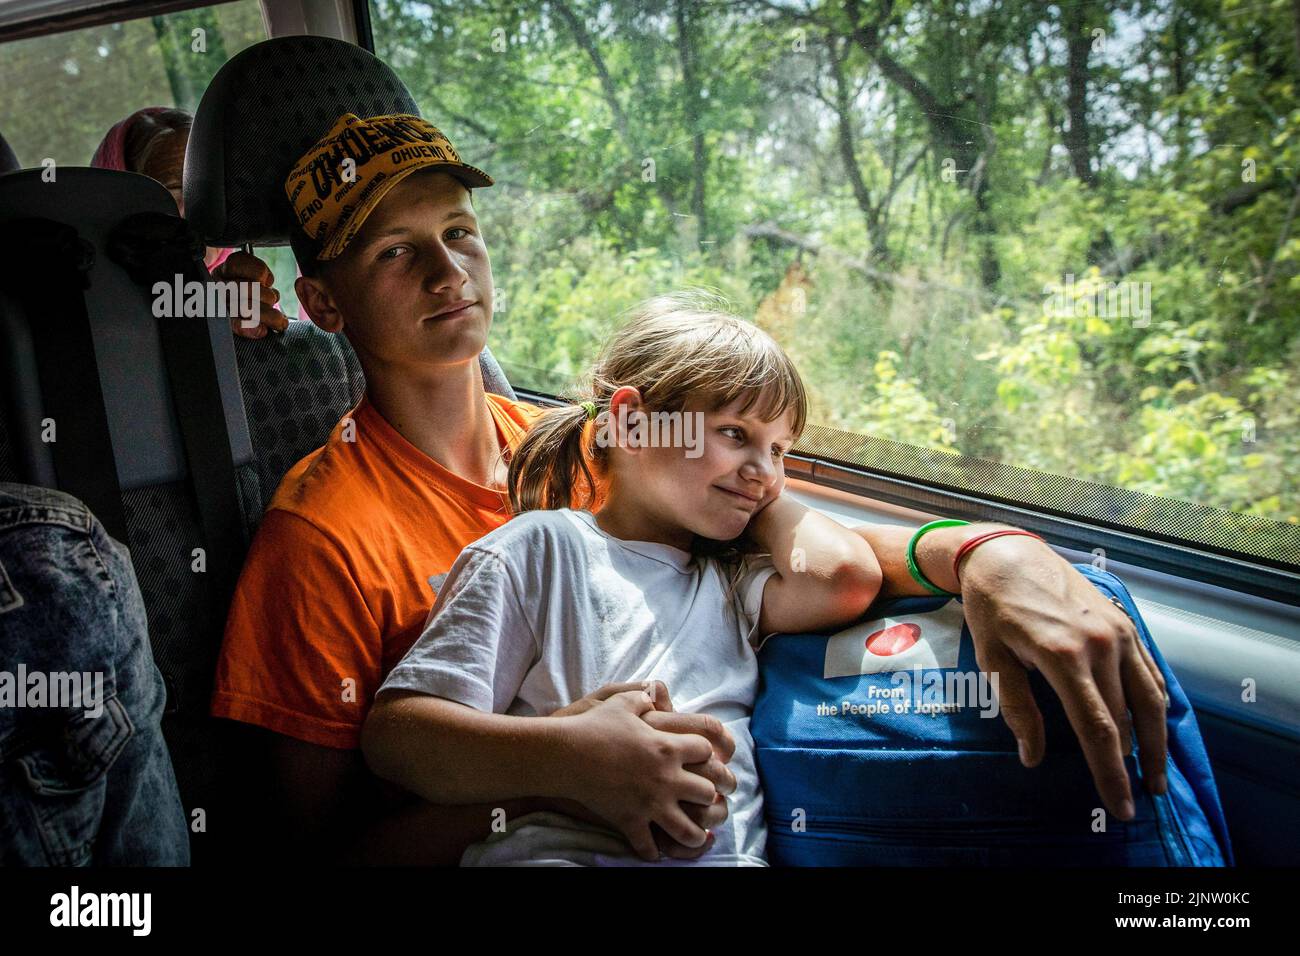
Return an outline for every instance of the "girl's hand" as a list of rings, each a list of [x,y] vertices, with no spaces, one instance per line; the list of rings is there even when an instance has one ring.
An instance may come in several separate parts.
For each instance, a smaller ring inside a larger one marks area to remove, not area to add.
[[[785,486],[785,475],[783,469],[779,473],[778,479],[761,500],[759,504],[751,516],[751,521],[774,501],[783,493]]]
[[[568,757],[557,778],[568,786],[563,798],[576,800],[621,832],[638,855],[649,862],[661,858],[653,827],[658,826],[667,837],[686,848],[703,849],[708,835],[681,807],[684,802],[711,808],[719,792],[711,781],[685,767],[709,762],[716,745],[727,751],[730,736],[717,719],[706,715],[672,715],[696,719],[704,734],[670,732],[654,729],[643,717],[655,711],[650,695],[639,690],[618,693],[575,716],[565,717]]]
[[[1132,620],[1044,543],[1022,536],[996,538],[975,548],[961,564],[960,579],[964,609],[981,671],[998,674],[998,697],[1002,716],[1019,741],[1023,765],[1033,767],[1042,759],[1045,745],[1042,719],[1028,683],[1027,670],[1039,669],[1059,696],[1082,747],[1104,805],[1123,821],[1135,815],[1123,757],[1130,752],[1135,725],[1143,774],[1152,793],[1166,792],[1166,691],[1162,676],[1141,641]]]
[[[269,330],[284,331],[290,320],[276,307],[281,295],[274,287],[274,277],[269,268],[261,259],[245,252],[234,252],[210,273],[214,281],[226,282],[231,281],[259,283],[259,325],[249,325],[251,318],[232,317],[230,321],[233,334],[248,338],[256,339],[264,337]]]
[[[574,716],[584,713],[603,701],[620,693],[642,691],[649,695],[654,705],[654,710],[672,712],[673,708],[666,686],[662,681],[645,681],[608,684],[592,692],[553,712],[550,716],[555,717]]]

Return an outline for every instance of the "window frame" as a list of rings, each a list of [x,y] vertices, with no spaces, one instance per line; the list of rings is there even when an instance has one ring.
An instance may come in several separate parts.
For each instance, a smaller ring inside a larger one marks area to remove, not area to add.
[[[372,54],[375,54],[375,46],[370,7],[370,0],[351,0],[355,38],[354,43]],[[264,3],[268,0],[260,0]]]
[[[84,29],[93,27],[223,4],[231,0],[122,0],[101,5],[71,10],[63,13],[18,23],[10,28],[0,29],[0,44],[20,40]],[[264,8],[267,0],[258,0]]]

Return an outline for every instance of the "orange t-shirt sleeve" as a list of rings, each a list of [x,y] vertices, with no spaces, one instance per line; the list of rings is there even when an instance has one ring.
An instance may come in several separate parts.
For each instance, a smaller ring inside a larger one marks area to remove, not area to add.
[[[249,723],[314,744],[344,749],[359,747],[360,730],[372,698],[382,680],[382,637],[343,551],[312,523],[288,511],[268,510],[255,536],[237,586],[225,628],[211,708],[213,715]]]

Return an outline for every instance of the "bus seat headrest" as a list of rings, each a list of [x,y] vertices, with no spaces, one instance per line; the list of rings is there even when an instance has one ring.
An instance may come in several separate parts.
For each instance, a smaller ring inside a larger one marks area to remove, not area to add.
[[[282,184],[295,160],[331,128],[338,116],[348,111],[364,116],[394,113],[420,114],[413,97],[391,68],[363,48],[342,40],[312,36],[288,36],[269,39],[239,52],[218,71],[200,100],[187,148],[183,183],[186,217],[210,246],[286,245],[294,223]]]

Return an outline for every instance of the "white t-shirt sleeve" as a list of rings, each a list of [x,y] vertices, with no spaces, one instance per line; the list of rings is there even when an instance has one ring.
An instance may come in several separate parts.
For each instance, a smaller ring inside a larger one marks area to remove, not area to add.
[[[444,581],[420,637],[388,676],[379,691],[410,690],[454,701],[487,712],[503,713],[514,700],[531,666],[538,659],[539,647],[533,626],[524,612],[522,598],[510,567],[499,554],[470,546],[460,554]]]
[[[733,599],[745,638],[757,651],[769,635],[758,633],[764,589],[768,581],[777,571],[769,555],[747,555],[742,560],[739,576]]]

